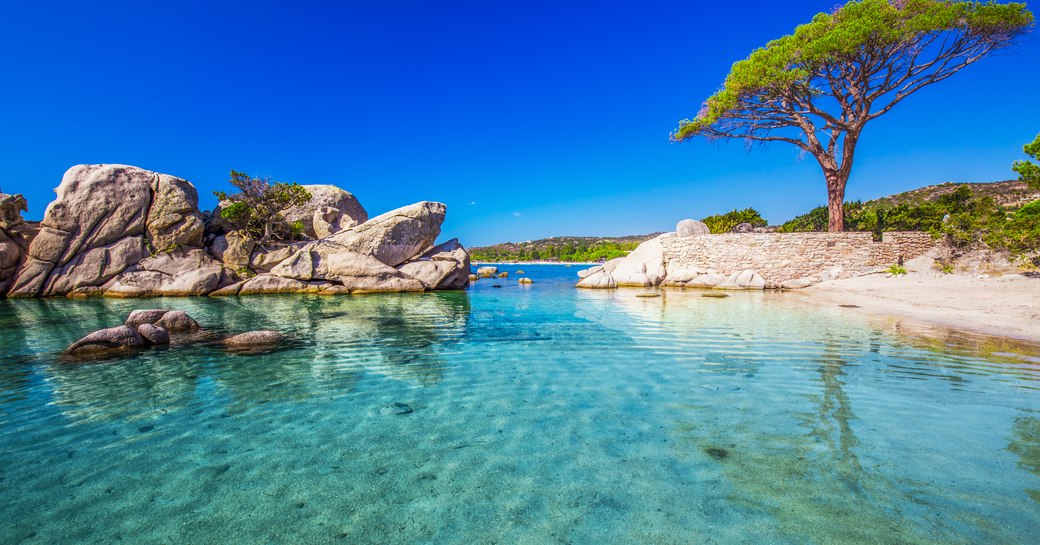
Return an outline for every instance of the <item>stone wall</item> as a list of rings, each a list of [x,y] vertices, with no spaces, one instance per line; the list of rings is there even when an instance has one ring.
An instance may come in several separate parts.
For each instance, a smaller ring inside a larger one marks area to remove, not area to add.
[[[769,286],[777,286],[787,280],[822,276],[825,272],[834,277],[847,277],[866,270],[889,266],[899,261],[913,259],[938,246],[940,242],[927,233],[915,232],[885,232],[882,241],[875,243],[871,233],[850,232],[846,233],[737,233],[695,236],[673,236],[661,238],[666,266],[670,271],[682,267],[716,270],[723,275],[750,269],[761,275]]]

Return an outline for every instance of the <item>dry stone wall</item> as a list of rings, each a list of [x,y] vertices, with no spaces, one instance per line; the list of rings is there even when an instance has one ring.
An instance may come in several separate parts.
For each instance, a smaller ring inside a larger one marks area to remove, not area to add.
[[[665,262],[669,271],[680,267],[712,269],[724,274],[747,270],[752,270],[760,274],[769,286],[777,286],[788,280],[821,276],[825,273],[835,277],[848,277],[866,270],[889,266],[899,261],[913,259],[938,246],[940,242],[927,233],[917,232],[885,232],[881,242],[874,241],[871,233],[851,232],[847,233],[739,233],[693,236],[661,237]]]

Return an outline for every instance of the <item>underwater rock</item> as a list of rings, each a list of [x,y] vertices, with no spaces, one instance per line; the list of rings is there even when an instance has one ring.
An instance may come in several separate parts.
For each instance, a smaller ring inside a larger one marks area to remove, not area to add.
[[[270,347],[279,345],[287,339],[286,335],[278,331],[270,330],[260,330],[236,334],[223,340],[224,346],[239,348]]]

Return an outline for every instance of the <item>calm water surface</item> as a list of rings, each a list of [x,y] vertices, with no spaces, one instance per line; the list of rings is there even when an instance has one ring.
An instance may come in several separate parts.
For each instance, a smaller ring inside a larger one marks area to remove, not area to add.
[[[0,543],[179,543],[605,544],[1036,543],[1040,526],[1040,354],[1028,347],[1016,354],[974,352],[894,335],[889,329],[839,308],[813,308],[793,294],[735,293],[723,300],[672,290],[657,298],[636,298],[639,290],[587,291],[572,289],[576,267],[522,266],[537,283],[522,289],[514,278],[481,281],[466,293],[342,297],[277,296],[217,299],[0,301]],[[64,347],[90,330],[119,324],[131,309],[159,306],[186,310],[208,328],[232,332],[271,327],[292,334],[290,346],[264,355],[234,355],[211,346],[182,346],[100,363],[70,365],[57,356]]]

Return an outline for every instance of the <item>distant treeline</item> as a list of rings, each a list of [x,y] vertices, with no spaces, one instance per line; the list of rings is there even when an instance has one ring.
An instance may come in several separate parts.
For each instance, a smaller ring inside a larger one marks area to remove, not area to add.
[[[626,255],[633,250],[641,243],[660,234],[655,233],[647,235],[609,238],[585,237],[557,237],[520,243],[505,243],[484,247],[472,248],[471,259],[484,262],[552,261],[567,262],[594,262],[612,259]]]

